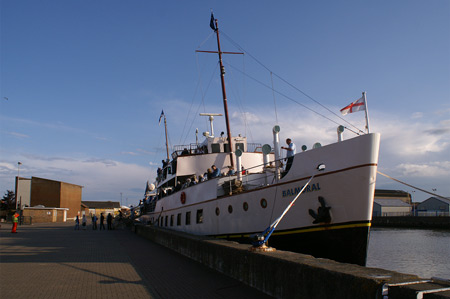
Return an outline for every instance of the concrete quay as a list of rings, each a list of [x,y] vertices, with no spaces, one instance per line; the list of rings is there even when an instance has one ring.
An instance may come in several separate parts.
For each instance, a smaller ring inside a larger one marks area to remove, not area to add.
[[[370,268],[349,264],[345,264],[325,259],[315,258],[311,256],[285,251],[265,252],[253,252],[249,250],[250,245],[187,234],[151,226],[135,225],[133,229],[137,234],[178,252],[215,270],[225,274],[276,298],[381,298],[385,299],[406,298],[450,298],[450,282],[433,279],[423,279],[415,276],[382,269]]]
[[[92,230],[89,225],[87,230],[74,231],[74,223],[56,223],[25,225],[19,226],[17,234],[11,234],[11,224],[2,223],[0,230],[0,298],[7,298],[213,298],[271,298],[259,291],[153,242],[140,237],[127,229],[107,231]]]

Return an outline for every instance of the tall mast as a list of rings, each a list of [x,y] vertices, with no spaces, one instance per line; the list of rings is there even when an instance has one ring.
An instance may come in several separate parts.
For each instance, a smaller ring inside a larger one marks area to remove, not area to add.
[[[232,153],[233,151],[232,142],[232,138],[230,130],[229,120],[228,109],[226,92],[225,87],[225,81],[224,74],[225,76],[225,71],[222,60],[222,54],[220,44],[220,42],[218,25],[218,21],[219,20],[215,19],[215,30],[217,38],[218,51],[220,67],[221,79],[222,90],[224,109],[226,123],[226,127],[229,147],[230,153],[230,159],[231,167],[234,167],[233,157]]]
[[[167,161],[170,161],[169,152],[168,138],[167,129],[167,124],[165,114],[164,115],[164,120],[165,130],[166,146],[167,157]]]

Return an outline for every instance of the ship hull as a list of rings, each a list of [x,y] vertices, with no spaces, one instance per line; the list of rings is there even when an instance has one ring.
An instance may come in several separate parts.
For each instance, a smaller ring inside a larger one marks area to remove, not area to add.
[[[368,222],[350,223],[335,225],[313,226],[294,230],[278,232],[271,236],[269,242],[268,246],[281,250],[291,251],[311,255],[317,258],[326,258],[345,263],[350,263],[365,266],[366,262],[370,225],[369,221]],[[241,243],[249,243],[250,239],[246,236],[232,235],[211,236]]]
[[[230,178],[224,178],[209,180],[159,199],[153,211],[141,217],[141,221],[163,227],[198,235],[204,235],[244,242],[249,242],[249,237],[253,234],[262,232],[279,217],[313,175],[315,176],[279,224],[269,240],[269,245],[278,249],[308,254],[316,257],[333,259],[337,261],[365,265],[375,187],[380,136],[376,134],[369,134],[297,154],[290,170],[284,177],[278,180],[274,179],[274,172],[267,171],[249,175],[242,180],[246,188],[236,193],[224,192],[224,185],[228,184]],[[326,170],[319,173],[316,169],[318,164],[326,164]]]

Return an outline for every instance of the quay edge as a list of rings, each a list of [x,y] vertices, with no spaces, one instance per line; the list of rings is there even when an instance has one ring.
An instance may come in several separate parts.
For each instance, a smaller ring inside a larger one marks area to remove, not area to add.
[[[255,253],[249,251],[250,245],[182,233],[152,226],[137,224],[132,229],[139,235],[188,257],[226,275],[236,279],[269,295],[279,298],[383,298],[388,292],[392,292],[389,298],[417,298],[410,296],[412,288],[393,286],[400,283],[424,281],[417,276],[399,273],[382,269],[368,268],[352,264],[345,264],[326,259],[315,258],[308,255],[278,250],[268,253]],[[442,293],[435,298],[450,298],[450,291]],[[422,287],[426,289],[426,282]],[[444,283],[444,287],[450,287]]]

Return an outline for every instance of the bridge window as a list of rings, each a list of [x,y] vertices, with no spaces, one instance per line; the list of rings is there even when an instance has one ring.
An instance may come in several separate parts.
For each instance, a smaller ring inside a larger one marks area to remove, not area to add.
[[[180,212],[177,216],[177,226],[180,226],[181,224],[181,214]]]
[[[203,223],[203,209],[199,209],[198,211],[197,209],[197,215],[196,220],[197,224]]]
[[[186,225],[190,225],[191,223],[191,213],[189,210],[187,213],[186,211],[186,216],[185,223]]]
[[[212,144],[211,145],[212,153],[220,153],[220,144],[216,143]]]
[[[174,215],[171,215],[170,220],[170,226],[173,226],[174,224]]]
[[[228,143],[224,143],[224,152],[230,152],[230,148]]]
[[[166,214],[165,219],[165,225],[167,228],[168,224],[168,217]]]
[[[236,143],[235,148],[236,146],[236,150],[239,149],[243,152],[244,152],[244,143]]]

